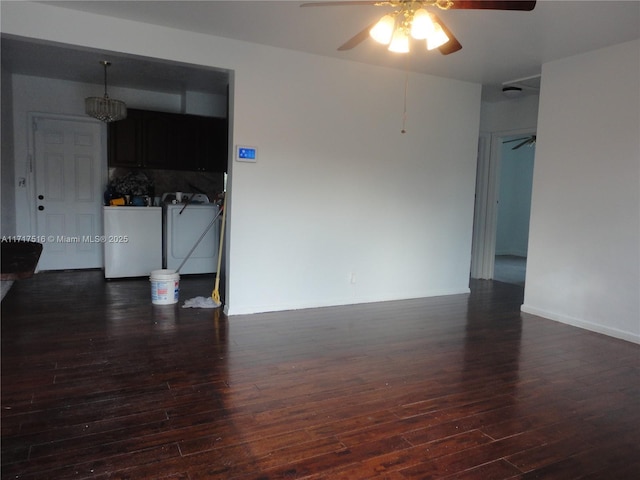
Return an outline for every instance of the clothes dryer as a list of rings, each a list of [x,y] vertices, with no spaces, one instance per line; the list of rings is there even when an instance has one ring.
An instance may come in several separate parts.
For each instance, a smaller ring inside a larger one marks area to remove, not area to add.
[[[178,203],[164,205],[165,215],[163,227],[164,253],[164,267],[168,269],[177,269],[183,261],[218,212],[219,207],[215,204],[210,203],[200,204],[191,203],[186,205]],[[217,219],[180,270],[179,274],[215,273],[217,268],[218,251],[220,230],[220,220]]]

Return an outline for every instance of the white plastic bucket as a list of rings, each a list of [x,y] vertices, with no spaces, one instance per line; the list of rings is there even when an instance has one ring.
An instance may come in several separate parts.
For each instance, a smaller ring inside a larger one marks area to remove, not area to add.
[[[158,305],[167,305],[177,303],[179,298],[179,283],[180,275],[174,270],[163,269],[152,271],[150,277],[152,303]]]

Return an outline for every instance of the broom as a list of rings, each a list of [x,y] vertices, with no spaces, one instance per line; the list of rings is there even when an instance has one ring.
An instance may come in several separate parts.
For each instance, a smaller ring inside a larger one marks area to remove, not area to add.
[[[225,229],[226,213],[226,192],[225,192],[223,201],[222,212],[222,216],[220,236],[219,249],[218,255],[216,276],[215,280],[214,289],[212,293],[211,297],[216,306],[221,306],[221,301],[219,291],[220,275],[222,254]]]

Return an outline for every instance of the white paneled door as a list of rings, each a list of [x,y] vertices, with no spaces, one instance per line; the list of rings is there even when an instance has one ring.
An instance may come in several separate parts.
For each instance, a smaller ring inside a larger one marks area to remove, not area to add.
[[[37,234],[44,247],[38,266],[39,270],[98,268],[103,266],[102,223],[101,219],[102,203],[101,161],[102,141],[100,124],[90,121],[63,120],[54,118],[36,117],[34,123],[35,195]]]

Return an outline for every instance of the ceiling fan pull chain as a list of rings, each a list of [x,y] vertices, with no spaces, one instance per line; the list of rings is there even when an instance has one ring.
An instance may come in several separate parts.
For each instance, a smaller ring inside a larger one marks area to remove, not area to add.
[[[406,133],[406,129],[407,111],[407,98],[408,86],[409,72],[407,71],[405,75],[404,98],[403,114],[402,123],[402,128],[401,132],[402,134]]]

